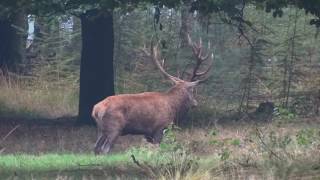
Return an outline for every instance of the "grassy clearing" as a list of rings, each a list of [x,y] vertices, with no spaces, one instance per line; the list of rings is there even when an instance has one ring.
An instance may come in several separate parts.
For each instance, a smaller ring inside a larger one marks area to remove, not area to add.
[[[30,179],[34,178],[39,179],[61,179],[61,177],[79,179],[92,176],[92,179],[110,178],[131,179],[223,179],[299,179],[304,178],[315,179],[320,177],[320,161],[319,140],[320,132],[317,124],[304,125],[288,124],[274,122],[273,124],[263,124],[259,126],[231,124],[220,129],[213,128],[203,129],[178,129],[172,128],[167,131],[160,147],[152,147],[139,137],[126,136],[119,138],[111,154],[103,156],[94,156],[91,148],[95,140],[94,127],[84,127],[80,129],[71,130],[67,128],[55,127],[60,130],[56,133],[51,129],[47,135],[56,136],[46,140],[44,144],[40,141],[33,141],[42,137],[31,135],[25,139],[14,138],[19,134],[13,133],[2,146],[6,147],[16,143],[22,145],[18,151],[11,149],[6,149],[0,157],[0,179],[6,179],[17,173],[19,178]],[[25,135],[35,131],[39,132],[42,127],[38,129],[31,128],[21,129]],[[47,151],[34,147],[48,146],[52,145]],[[28,150],[31,146],[21,141],[32,143],[32,151]],[[135,156],[137,162],[133,161],[131,155]],[[76,154],[76,149],[84,149]],[[34,155],[23,153],[31,151]],[[81,134],[84,138],[79,139]]]
[[[0,76],[0,113],[1,117],[22,117],[27,119],[38,118],[54,118],[66,116],[72,116],[76,115],[77,111],[78,103],[78,84],[69,84],[66,86],[61,85],[56,87],[55,84],[44,81],[37,79],[23,79],[23,77],[7,76],[9,77]]]

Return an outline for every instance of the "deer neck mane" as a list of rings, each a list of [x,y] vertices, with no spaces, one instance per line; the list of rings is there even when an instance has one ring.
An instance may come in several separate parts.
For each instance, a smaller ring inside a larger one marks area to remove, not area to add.
[[[188,93],[189,93],[187,89],[181,85],[178,84],[178,85],[173,86],[167,93],[169,100],[171,108],[175,110],[175,114],[179,114],[184,113],[190,108],[190,104],[191,104]]]

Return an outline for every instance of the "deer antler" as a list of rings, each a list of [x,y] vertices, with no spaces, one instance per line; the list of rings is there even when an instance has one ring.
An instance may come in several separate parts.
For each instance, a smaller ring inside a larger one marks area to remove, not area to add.
[[[154,46],[153,41],[151,41],[151,48],[150,46],[151,50],[150,49],[151,53],[151,54],[147,51],[145,47],[142,50],[146,55],[151,56],[155,64],[162,73],[164,75],[174,82],[175,83],[180,82],[178,81],[183,81],[177,77],[171,75],[164,70],[163,65],[161,65],[159,61],[160,61],[160,51],[158,47],[159,46],[159,42],[155,45]],[[164,60],[162,57],[162,62],[165,62],[164,61]],[[163,64],[165,63],[163,63],[161,63]]]
[[[192,73],[189,79],[189,81],[194,81],[201,82],[205,81],[210,77],[208,76],[205,77],[205,75],[211,70],[213,63],[213,53],[211,53],[211,56],[209,53],[203,54],[202,40],[200,39],[198,43],[194,43],[191,39],[190,35],[188,33],[188,42],[192,49],[192,51],[196,61],[195,67],[193,68]],[[197,71],[200,71],[200,68],[203,63],[209,59],[211,59],[207,68],[206,69],[199,72]],[[208,49],[210,49],[210,41],[208,44]]]

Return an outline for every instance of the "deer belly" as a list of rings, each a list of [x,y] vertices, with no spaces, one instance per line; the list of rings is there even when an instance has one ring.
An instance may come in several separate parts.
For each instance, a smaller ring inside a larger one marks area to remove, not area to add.
[[[152,133],[152,129],[149,128],[151,127],[145,126],[147,127],[142,126],[139,124],[129,124],[125,126],[122,131],[122,135],[129,135],[127,134],[136,135],[151,135]]]
[[[122,131],[121,135],[130,135],[128,134],[133,135],[150,135],[153,134],[149,131],[144,130],[142,129],[128,128],[124,128]]]

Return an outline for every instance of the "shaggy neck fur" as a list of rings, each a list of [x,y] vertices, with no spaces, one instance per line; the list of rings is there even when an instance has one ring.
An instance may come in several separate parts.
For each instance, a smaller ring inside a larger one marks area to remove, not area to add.
[[[175,110],[175,117],[176,115],[175,121],[176,121],[183,115],[187,112],[192,105],[192,99],[190,99],[190,93],[193,93],[188,91],[188,87],[184,84],[177,84],[168,91],[167,93],[169,97],[169,100],[171,108]]]

